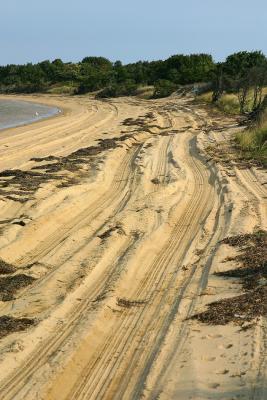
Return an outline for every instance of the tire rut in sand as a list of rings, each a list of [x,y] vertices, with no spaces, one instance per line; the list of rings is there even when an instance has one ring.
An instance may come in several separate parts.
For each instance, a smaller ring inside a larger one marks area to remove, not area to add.
[[[92,220],[97,221],[95,227],[85,239],[73,247],[66,261],[70,261],[97,236],[103,241],[99,261],[102,266],[99,275],[88,275],[83,288],[84,297],[70,308],[60,329],[50,333],[32,352],[19,369],[2,382],[1,393],[3,400],[35,399],[37,395],[47,400],[121,399],[126,398],[139,400],[145,392],[147,398],[157,398],[166,384],[170,367],[176,360],[178,350],[182,350],[187,338],[189,328],[187,318],[193,314],[200,292],[205,288],[216,246],[228,227],[228,217],[224,215],[224,199],[213,173],[198,155],[194,140],[194,132],[179,132],[179,147],[174,137],[161,137],[160,146],[155,152],[157,158],[151,173],[162,175],[163,179],[154,191],[150,181],[143,189],[144,179],[137,176],[135,161],[141,150],[141,145],[129,150],[117,166],[117,171],[110,186],[101,198],[92,202],[73,218],[60,226],[59,230],[46,237],[44,242],[20,260],[22,266],[60,252],[65,238],[88,226]],[[174,146],[178,147],[185,173],[175,190],[183,190],[183,196],[178,192],[169,192],[166,176],[169,172],[168,152]],[[137,100],[118,100],[113,111],[116,125],[122,108],[129,110],[139,107],[157,113],[165,102],[159,101],[156,106]],[[166,220],[162,216],[159,224],[151,222],[151,227],[145,225],[146,212],[154,212],[139,199],[146,199],[151,206],[156,198],[164,198]],[[147,228],[138,235],[129,232],[120,238],[108,234],[121,218],[123,222],[134,219],[135,225]],[[168,102],[168,113],[163,110],[156,120],[164,127],[175,127],[179,118]],[[199,256],[195,254],[204,224],[212,219],[212,227],[203,241],[203,252]],[[181,106],[182,113],[188,117],[196,129],[205,123],[188,108]],[[177,330],[174,350],[166,348],[165,341],[175,320]],[[65,264],[58,265],[35,285],[44,285]],[[157,229],[162,229],[160,241],[154,251],[149,239],[156,237]],[[260,187],[250,184],[254,197],[264,195]],[[135,265],[134,258],[147,252],[150,256],[138,259]],[[146,391],[147,382],[153,382],[152,391]],[[141,214],[135,214],[134,198]],[[64,356],[59,354],[69,347],[71,351]],[[168,203],[169,199],[177,195],[176,203]],[[125,298],[126,306],[115,298]],[[143,152],[144,160],[150,156]],[[104,294],[112,288],[106,299]],[[50,373],[42,378],[43,371]],[[86,132],[86,125],[80,132]]]
[[[142,281],[132,297],[136,299],[149,298],[149,304],[138,310],[134,316],[129,316],[127,311],[122,312],[120,319],[116,319],[111,330],[112,334],[107,336],[102,346],[97,353],[97,361],[86,365],[82,374],[83,379],[77,383],[68,398],[75,399],[92,398],[108,398],[112,396],[119,398],[124,395],[123,386],[129,390],[129,378],[134,373],[133,391],[136,385],[142,386],[145,378],[144,370],[149,370],[153,361],[152,360],[160,349],[159,343],[150,344],[150,349],[146,348],[147,362],[142,362],[143,368],[139,371],[143,379],[137,379],[138,363],[142,354],[142,350],[138,350],[136,339],[142,337],[142,331],[149,332],[153,331],[158,332],[158,336],[162,341],[169,325],[179,306],[174,300],[173,310],[169,308],[167,312],[168,318],[163,314],[159,319],[159,310],[166,305],[164,299],[168,286],[172,284],[173,274],[168,284],[163,296],[158,294],[154,297],[152,293],[158,290],[166,278],[168,267],[173,263],[181,263],[189,244],[197,232],[200,218],[205,220],[205,215],[209,213],[212,203],[211,188],[208,184],[208,175],[200,162],[188,157],[189,168],[193,169],[195,178],[194,189],[190,198],[184,206],[183,212],[170,235],[169,241],[160,252],[160,254],[148,269]],[[184,284],[177,290],[177,299],[180,291],[182,294],[189,284],[193,274],[189,274]],[[113,362],[108,361],[114,353],[119,354]],[[109,387],[113,382],[119,382],[119,386]],[[125,362],[125,358],[130,364],[121,366],[120,364]],[[144,334],[142,340],[147,336]]]

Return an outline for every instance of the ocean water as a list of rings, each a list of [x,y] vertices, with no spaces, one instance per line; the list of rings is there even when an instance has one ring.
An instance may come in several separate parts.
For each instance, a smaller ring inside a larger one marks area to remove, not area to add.
[[[34,122],[42,119],[47,118],[60,113],[60,110],[57,108],[29,102],[25,101],[10,100],[6,100],[0,99],[0,131],[7,128],[19,126]]]

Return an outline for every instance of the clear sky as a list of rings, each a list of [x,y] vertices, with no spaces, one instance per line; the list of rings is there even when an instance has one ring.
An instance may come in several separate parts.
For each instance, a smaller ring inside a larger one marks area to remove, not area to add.
[[[217,61],[232,53],[241,50],[261,50],[267,55],[267,0],[76,0],[1,0],[0,47],[0,64],[34,62],[50,59],[61,58],[65,61],[77,61],[86,56],[104,56],[113,61],[120,59],[125,63],[140,60],[164,59],[174,54],[207,52],[212,54]]]

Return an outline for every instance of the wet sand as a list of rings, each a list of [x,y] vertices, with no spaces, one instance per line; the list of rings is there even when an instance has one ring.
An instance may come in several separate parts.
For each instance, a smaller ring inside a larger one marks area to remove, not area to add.
[[[49,118],[61,112],[57,107],[50,107],[43,104],[36,104],[36,103],[19,100],[15,100],[14,98],[5,96],[6,97],[0,97],[0,131],[4,129],[20,126],[28,124],[47,118]]]

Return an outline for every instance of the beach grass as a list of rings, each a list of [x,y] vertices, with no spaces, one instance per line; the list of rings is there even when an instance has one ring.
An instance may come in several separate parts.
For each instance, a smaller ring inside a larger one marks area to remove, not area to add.
[[[238,145],[244,157],[248,159],[254,159],[260,162],[262,165],[267,166],[267,121],[262,127],[258,128],[254,128],[237,133],[235,138]]]
[[[236,115],[240,113],[240,109],[238,97],[237,93],[224,93],[220,99],[214,106],[226,114],[231,115]],[[212,102],[212,91],[205,93],[198,96],[197,99],[206,103],[211,104]],[[247,111],[251,111],[252,110],[253,100],[253,91],[251,90],[248,95],[246,107]],[[263,89],[263,96],[267,94],[267,87],[266,87],[264,88]]]

